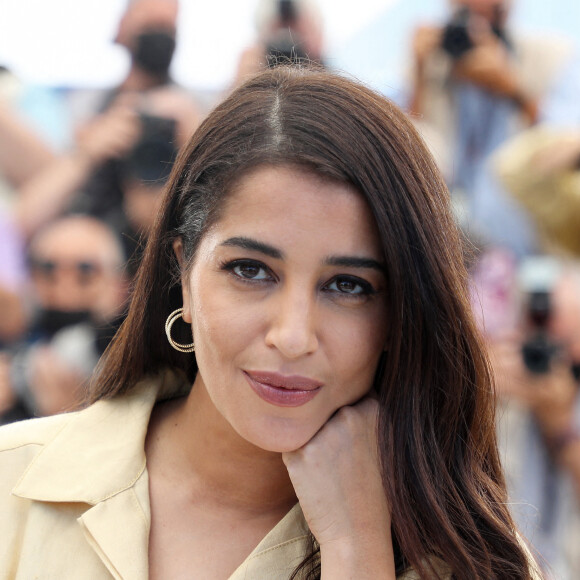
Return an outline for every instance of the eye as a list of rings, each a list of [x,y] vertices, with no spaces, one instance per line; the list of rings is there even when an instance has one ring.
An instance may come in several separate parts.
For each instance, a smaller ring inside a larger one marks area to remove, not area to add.
[[[332,280],[325,286],[325,290],[344,295],[359,296],[369,295],[374,293],[373,287],[366,281],[356,277],[350,276],[338,276]]]
[[[243,278],[250,279],[258,280],[265,279],[269,277],[263,268],[258,265],[254,263],[244,263],[236,265],[231,270],[237,275]]]
[[[239,278],[246,281],[269,281],[274,279],[274,277],[266,266],[260,262],[249,260],[236,260],[231,262],[224,264],[223,269],[230,271],[234,275]]]

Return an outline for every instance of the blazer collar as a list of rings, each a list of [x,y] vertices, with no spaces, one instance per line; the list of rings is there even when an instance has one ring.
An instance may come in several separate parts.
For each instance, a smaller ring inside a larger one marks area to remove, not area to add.
[[[39,501],[62,502],[81,502],[94,505],[131,487],[145,470],[145,457],[144,444],[151,412],[156,400],[186,394],[189,387],[182,376],[166,370],[159,375],[142,381],[126,395],[99,401],[87,409],[69,415],[63,427],[52,440],[48,442],[31,463],[12,492],[17,496]]]
[[[12,492],[17,496],[43,502],[82,502],[91,506],[78,519],[89,544],[114,578],[125,580],[139,580],[148,576],[148,539],[150,522],[147,473],[144,446],[150,415],[156,400],[185,395],[191,386],[183,378],[168,370],[158,376],[143,380],[130,393],[107,400],[101,400],[85,410],[63,417],[64,425],[36,456]],[[300,507],[297,503],[276,526],[271,530],[233,574],[229,580],[243,580],[247,578],[270,578],[275,576],[282,562],[291,562],[291,569],[303,559],[308,537],[308,528]]]

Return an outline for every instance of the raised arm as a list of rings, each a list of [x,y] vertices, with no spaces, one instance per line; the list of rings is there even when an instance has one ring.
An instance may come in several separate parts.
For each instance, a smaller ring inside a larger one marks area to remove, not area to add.
[[[299,450],[284,454],[284,460],[308,524],[320,547],[322,579],[347,580],[395,579],[395,568],[391,534],[391,517],[383,486],[377,449],[376,436],[378,405],[374,400],[368,398],[355,405],[342,408],[328,421],[309,443]]]
[[[19,187],[54,160],[55,156],[51,150],[42,140],[19,116],[17,112],[6,102],[0,100],[0,172],[13,187]]]
[[[19,191],[19,196],[16,206],[16,219],[25,236],[30,236],[40,227],[64,211],[68,204],[96,168],[107,159],[121,157],[130,150],[139,133],[138,116],[133,108],[125,104],[120,104],[113,107],[87,124],[78,134],[75,148],[70,152],[55,159],[23,184]]]

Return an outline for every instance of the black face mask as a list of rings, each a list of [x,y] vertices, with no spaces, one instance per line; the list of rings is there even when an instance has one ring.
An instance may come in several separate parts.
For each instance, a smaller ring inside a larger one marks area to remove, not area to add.
[[[132,55],[134,63],[148,73],[160,78],[167,78],[169,74],[169,70],[175,49],[176,44],[175,37],[169,33],[164,31],[156,31],[152,30],[141,34],[136,38],[135,46]]]
[[[38,314],[33,328],[39,333],[48,338],[52,337],[59,331],[66,327],[82,323],[91,321],[91,315],[90,311],[86,310],[66,311],[54,309],[41,309]]]

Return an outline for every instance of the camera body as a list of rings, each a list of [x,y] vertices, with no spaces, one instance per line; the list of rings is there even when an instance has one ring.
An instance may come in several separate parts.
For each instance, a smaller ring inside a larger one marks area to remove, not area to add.
[[[552,292],[560,273],[560,267],[554,259],[544,256],[538,256],[525,259],[520,268],[520,284],[524,293],[525,305],[525,317],[529,331],[528,335],[522,346],[522,354],[524,365],[533,374],[544,374],[550,372],[552,359],[559,351],[558,345],[551,338],[549,332],[549,325],[553,310],[552,297]]]
[[[468,7],[464,6],[457,10],[454,14],[451,20],[447,23],[443,29],[441,46],[446,53],[454,59],[459,59],[475,46],[469,32],[469,23],[471,15]]]
[[[278,16],[282,27],[293,27],[297,19],[297,9],[295,4],[295,0],[278,0]]]
[[[156,116],[140,112],[140,119],[142,128],[140,137],[125,161],[125,175],[131,178],[135,178],[141,181],[158,185],[164,183],[169,175],[177,154],[177,148],[175,143],[177,124],[175,119]]]
[[[452,59],[456,60],[461,58],[476,46],[470,32],[471,21],[476,15],[471,12],[468,6],[461,6],[454,13],[451,19],[444,27],[442,33],[441,47]],[[502,43],[509,51],[513,48],[504,27],[505,7],[500,1],[494,7],[493,12],[493,16],[489,24],[491,31]]]
[[[529,320],[533,320],[535,330],[522,345],[522,353],[524,364],[529,371],[535,374],[543,374],[550,371],[552,357],[557,353],[558,349],[556,344],[550,340],[547,330],[547,325],[551,315],[551,296],[549,292],[541,291],[531,292],[529,298],[529,302],[527,315]]]
[[[277,5],[277,21],[279,24],[278,29],[272,33],[266,41],[266,60],[268,67],[272,68],[281,64],[284,65],[290,63],[300,63],[308,60],[308,54],[304,51],[303,43],[295,28],[298,17],[298,9],[294,0],[278,0]]]

